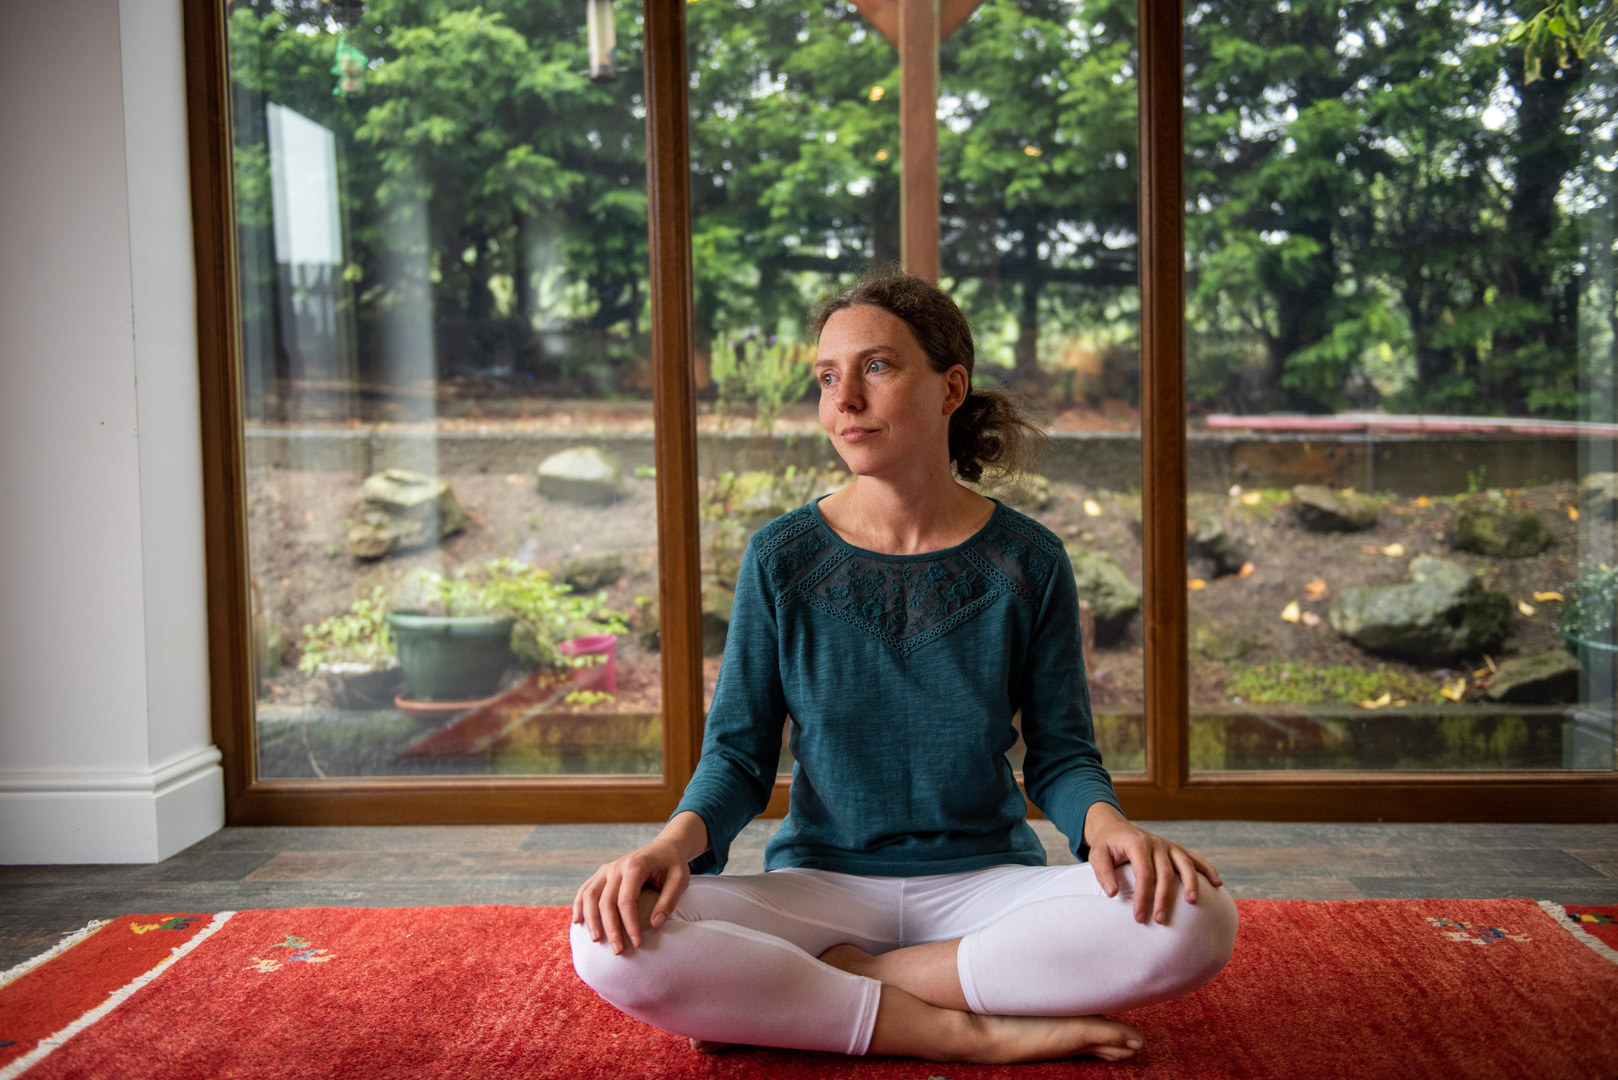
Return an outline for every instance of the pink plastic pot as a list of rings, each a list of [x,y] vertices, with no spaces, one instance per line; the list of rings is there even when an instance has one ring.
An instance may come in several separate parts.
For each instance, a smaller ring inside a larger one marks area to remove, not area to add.
[[[605,657],[572,670],[572,678],[577,689],[616,693],[617,689],[615,652],[617,635],[608,633],[571,638],[560,643],[558,647],[563,656],[570,658],[589,656]]]

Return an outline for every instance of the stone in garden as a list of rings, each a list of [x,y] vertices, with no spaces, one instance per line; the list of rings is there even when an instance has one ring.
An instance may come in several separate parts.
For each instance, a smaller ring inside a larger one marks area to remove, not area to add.
[[[1594,522],[1605,523],[1618,519],[1618,473],[1608,472],[1588,473],[1581,479],[1579,493],[1580,511],[1582,516]]]
[[[966,485],[981,494],[994,497],[1021,511],[1038,511],[1046,508],[1051,501],[1052,493],[1050,480],[1042,474],[1029,472],[1012,474],[996,478],[991,482]]]
[[[1321,485],[1297,485],[1291,491],[1293,511],[1300,523],[1312,532],[1349,532],[1363,530],[1375,524],[1379,518],[1381,505],[1379,500],[1350,489],[1335,490]]]
[[[541,495],[561,501],[593,506],[609,505],[625,497],[627,492],[622,466],[616,459],[595,447],[579,447],[556,453],[546,458],[538,467],[538,490]]]
[[[1218,518],[1207,517],[1199,520],[1192,526],[1187,538],[1188,566],[1194,571],[1191,576],[1210,578],[1236,573],[1247,558],[1246,549],[1232,539]]]
[[[1553,536],[1538,514],[1532,511],[1513,511],[1492,503],[1482,503],[1460,507],[1449,523],[1451,547],[1491,557],[1519,558],[1537,555],[1552,543]]]
[[[725,492],[725,508],[728,515],[741,523],[745,530],[755,531],[776,518],[797,508],[817,497],[834,491],[846,481],[846,474],[831,470],[823,471],[812,469],[799,471],[794,469],[782,474],[761,470],[748,470],[735,475]]]
[[[734,602],[734,592],[714,582],[705,582],[701,591],[702,609],[701,621],[702,651],[703,656],[715,656],[723,654]]]
[[[1199,624],[1192,630],[1191,649],[1206,659],[1225,662],[1237,660],[1266,645],[1266,641],[1229,628],[1216,621],[1210,624]]]
[[[1535,656],[1516,658],[1501,663],[1489,683],[1487,694],[1492,701],[1516,704],[1556,704],[1578,702],[1580,663],[1566,648],[1557,648]]]
[[[571,586],[576,593],[593,593],[615,583],[624,576],[624,566],[622,556],[615,551],[601,554],[580,556],[564,561],[559,577],[560,581]]]
[[[635,633],[641,644],[648,652],[660,652],[660,614],[657,600],[648,597],[638,602],[629,619],[631,630]]]
[[[400,468],[393,468],[369,477],[363,483],[355,512],[356,520],[349,533],[348,549],[356,558],[378,559],[392,552],[434,543],[465,528],[468,518],[447,482],[435,477]]]
[[[1115,642],[1122,637],[1132,616],[1140,608],[1143,594],[1111,555],[1071,544],[1066,550],[1072,562],[1079,600],[1090,603],[1096,622],[1096,640],[1098,644]]]
[[[1365,650],[1395,655],[1421,663],[1434,663],[1496,644],[1503,636],[1511,619],[1512,605],[1507,595],[1485,590],[1478,578],[1458,564],[1424,554],[1410,561],[1410,582],[1385,586],[1353,586],[1341,589],[1332,600],[1328,618],[1333,628]]]

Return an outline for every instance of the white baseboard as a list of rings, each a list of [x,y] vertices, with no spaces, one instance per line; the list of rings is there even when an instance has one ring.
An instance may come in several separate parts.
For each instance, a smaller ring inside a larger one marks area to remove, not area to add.
[[[25,773],[0,771],[0,865],[146,863],[158,862],[219,830],[224,825],[223,782],[219,749],[210,745],[150,771]]]

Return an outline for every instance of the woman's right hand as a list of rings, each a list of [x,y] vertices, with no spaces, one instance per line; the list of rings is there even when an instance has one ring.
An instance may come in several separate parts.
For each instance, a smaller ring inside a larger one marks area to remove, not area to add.
[[[573,903],[572,922],[584,925],[593,942],[607,941],[615,954],[622,954],[626,940],[638,948],[642,943],[639,902],[643,888],[652,888],[660,894],[648,917],[649,929],[661,928],[691,880],[688,860],[707,850],[706,827],[698,815],[686,812],[676,816],[656,839],[632,852],[601,866],[578,890]]]

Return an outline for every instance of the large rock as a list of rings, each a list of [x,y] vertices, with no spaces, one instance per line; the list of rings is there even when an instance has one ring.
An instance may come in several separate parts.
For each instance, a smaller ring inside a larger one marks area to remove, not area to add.
[[[1071,544],[1066,548],[1073,566],[1079,600],[1090,602],[1096,625],[1095,637],[1098,644],[1114,643],[1123,636],[1130,620],[1141,605],[1143,594],[1113,557],[1106,553]]]
[[[1011,473],[995,478],[990,482],[965,485],[981,494],[994,497],[1019,510],[1034,511],[1045,509],[1050,503],[1052,496],[1051,482],[1042,474],[1029,472],[1025,473]]]
[[[1477,578],[1460,565],[1425,554],[1410,561],[1411,582],[1387,586],[1354,586],[1341,589],[1333,599],[1328,614],[1332,627],[1364,649],[1398,656],[1420,663],[1438,662],[1496,644],[1504,634],[1511,617],[1512,604],[1505,594],[1486,591]]]
[[[782,473],[760,470],[748,470],[727,477],[716,493],[727,515],[738,522],[749,533],[821,495],[832,493],[848,481],[848,474],[833,470],[799,470],[790,466]]]
[[[1379,518],[1381,505],[1378,500],[1350,489],[1335,490],[1319,485],[1297,485],[1291,491],[1293,511],[1300,523],[1309,530],[1319,532],[1346,532],[1363,530],[1375,524]]]
[[[701,620],[702,652],[703,656],[717,656],[723,654],[734,602],[734,592],[714,582],[706,582],[701,589],[702,609]]]
[[[622,467],[616,459],[595,447],[579,447],[552,454],[537,467],[539,494],[556,500],[591,506],[609,505],[625,497],[627,490]]]
[[[395,551],[436,543],[442,538],[464,529],[468,519],[448,483],[439,478],[395,467],[369,477],[363,483],[355,512],[356,522],[349,532],[348,549],[356,558],[377,559]]]
[[[591,593],[617,582],[625,574],[622,556],[615,551],[600,554],[580,556],[565,561],[558,576],[560,581],[571,586],[578,593]]]
[[[1581,515],[1595,522],[1608,523],[1618,519],[1618,473],[1608,472],[1587,473],[1580,481],[1579,498]]]
[[[1535,656],[1518,658],[1503,662],[1488,684],[1487,696],[1497,702],[1517,704],[1551,704],[1572,703],[1578,701],[1580,664],[1576,657],[1562,647]]]
[[[1225,662],[1235,661],[1269,644],[1267,640],[1227,626],[1217,620],[1207,623],[1200,623],[1193,628],[1190,644],[1191,649],[1201,656],[1211,660]]]
[[[1232,538],[1221,521],[1213,517],[1204,517],[1192,524],[1188,533],[1187,546],[1188,567],[1193,577],[1211,578],[1237,573],[1248,556],[1247,548]]]
[[[1537,555],[1552,543],[1553,536],[1538,514],[1532,511],[1512,511],[1493,503],[1480,503],[1459,508],[1449,522],[1450,544],[1457,549],[1493,557],[1519,558]]]

